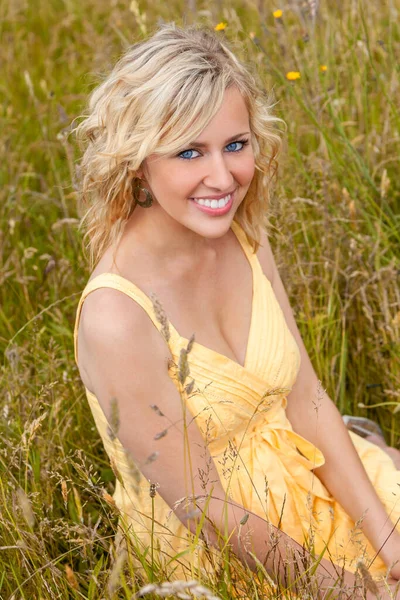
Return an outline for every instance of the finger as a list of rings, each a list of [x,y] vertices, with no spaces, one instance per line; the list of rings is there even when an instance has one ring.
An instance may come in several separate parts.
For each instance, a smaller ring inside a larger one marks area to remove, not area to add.
[[[385,441],[382,437],[375,434],[370,434],[372,435],[368,435],[365,439],[378,446],[381,448],[386,449],[387,447],[387,445]]]

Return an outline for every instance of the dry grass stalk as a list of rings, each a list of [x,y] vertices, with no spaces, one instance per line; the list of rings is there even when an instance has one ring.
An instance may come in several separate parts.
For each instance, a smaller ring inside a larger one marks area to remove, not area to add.
[[[178,580],[171,582],[165,582],[158,584],[149,584],[141,588],[132,598],[132,600],[143,597],[149,594],[156,594],[161,597],[173,596],[182,600],[192,600],[192,598],[197,598],[207,600],[221,600],[218,596],[214,595],[211,590],[194,580],[190,581],[183,581]]]
[[[114,563],[110,573],[108,582],[107,587],[108,593],[112,596],[116,591],[119,586],[120,576],[128,557],[126,546],[118,549],[117,557]]]

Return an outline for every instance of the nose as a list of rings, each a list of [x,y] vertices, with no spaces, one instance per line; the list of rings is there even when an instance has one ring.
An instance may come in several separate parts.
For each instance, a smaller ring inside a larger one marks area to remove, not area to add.
[[[222,191],[230,190],[234,182],[234,178],[231,171],[229,157],[220,153],[215,153],[207,162],[207,173],[203,180],[205,185],[209,188],[214,188],[215,190]]]

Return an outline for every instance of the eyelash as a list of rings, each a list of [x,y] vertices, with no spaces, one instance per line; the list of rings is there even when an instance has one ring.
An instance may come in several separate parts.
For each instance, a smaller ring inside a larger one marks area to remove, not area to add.
[[[229,153],[237,153],[241,151],[248,145],[249,141],[249,139],[243,139],[239,140],[235,140],[229,143],[227,146],[229,146],[233,144],[238,144],[238,143],[242,144],[242,146],[239,150],[229,151]],[[180,155],[183,154],[187,152],[200,152],[194,148],[190,148],[184,151],[183,151],[176,156],[182,160],[189,161],[199,157],[184,158],[184,157]]]

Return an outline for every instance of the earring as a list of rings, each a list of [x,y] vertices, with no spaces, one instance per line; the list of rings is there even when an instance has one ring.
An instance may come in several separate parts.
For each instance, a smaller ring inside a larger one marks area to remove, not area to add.
[[[153,202],[153,198],[150,191],[146,188],[145,187],[141,187],[139,183],[138,182],[133,189],[133,198],[135,201],[135,203],[144,208],[150,207],[151,206]],[[145,193],[146,199],[144,202],[139,201],[140,193],[142,190]]]

